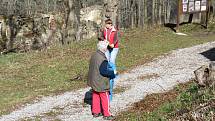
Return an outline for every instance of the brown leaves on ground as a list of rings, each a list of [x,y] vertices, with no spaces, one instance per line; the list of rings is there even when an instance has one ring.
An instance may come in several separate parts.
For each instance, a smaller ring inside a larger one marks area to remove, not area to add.
[[[175,89],[168,91],[170,92],[162,93],[148,95],[144,98],[145,99],[141,101],[134,104],[133,103],[133,107],[132,107],[126,111],[128,113],[133,113],[137,112],[141,114],[142,113],[149,113],[157,109],[158,107],[167,102],[170,102],[176,98],[180,93],[180,92],[176,87]],[[180,88],[181,90],[185,90],[189,86],[191,82],[184,84],[180,84]],[[125,113],[123,112],[119,114],[118,114],[117,118],[123,117],[123,113]]]

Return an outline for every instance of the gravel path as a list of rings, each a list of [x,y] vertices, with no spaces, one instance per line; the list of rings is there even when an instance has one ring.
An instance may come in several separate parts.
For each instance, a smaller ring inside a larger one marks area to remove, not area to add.
[[[134,103],[139,101],[143,99],[147,94],[158,93],[167,91],[171,89],[175,86],[180,83],[184,83],[188,81],[194,77],[193,71],[202,65],[207,64],[211,61],[205,57],[200,53],[207,51],[211,49],[215,46],[215,42],[211,42],[188,48],[173,51],[166,56],[159,57],[151,62],[136,68],[127,73],[121,74],[116,81],[116,87],[122,86],[123,87],[128,87],[128,89],[123,92],[114,95],[113,100],[111,103],[111,110],[114,115],[118,112],[123,111]],[[32,104],[27,105],[19,110],[14,111],[7,115],[0,116],[0,121],[11,121],[25,119],[32,119],[39,116],[41,120],[51,120],[56,119],[68,121],[90,121],[94,120],[95,121],[102,120],[102,118],[93,118],[91,114],[90,107],[89,105],[83,105],[83,98],[85,94],[90,88],[85,88],[72,92],[67,92],[61,95],[49,97],[44,97],[39,101]],[[53,117],[47,116],[47,113],[51,113],[55,112]]]

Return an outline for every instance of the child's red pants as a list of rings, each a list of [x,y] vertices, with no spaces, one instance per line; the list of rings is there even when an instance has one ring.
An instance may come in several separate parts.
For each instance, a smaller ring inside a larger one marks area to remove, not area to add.
[[[103,111],[103,115],[105,116],[109,116],[111,115],[110,111],[109,92],[99,92],[93,91],[92,96],[92,112],[93,114],[97,114],[101,113],[101,107],[99,106],[102,106]]]

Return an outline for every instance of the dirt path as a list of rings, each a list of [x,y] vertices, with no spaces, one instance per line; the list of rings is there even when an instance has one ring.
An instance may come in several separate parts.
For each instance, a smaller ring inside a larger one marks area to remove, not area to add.
[[[111,103],[111,109],[113,114],[124,110],[132,104],[141,100],[148,94],[164,92],[170,90],[175,86],[180,83],[184,83],[194,77],[193,71],[202,65],[207,64],[211,61],[203,55],[209,56],[206,52],[211,49],[215,46],[215,42],[208,43],[192,47],[173,51],[166,56],[160,57],[147,64],[138,67],[134,69],[127,73],[121,74],[116,81],[116,87],[128,87],[125,91],[114,95],[113,100]],[[79,121],[83,121],[102,120],[102,118],[93,118],[91,114],[90,107],[89,105],[83,105],[83,98],[85,94],[90,88],[84,88],[86,89],[81,89],[74,92],[67,92],[61,95],[50,97],[44,97],[41,101],[30,104],[24,107],[9,114],[0,117],[0,121],[11,121],[23,119],[33,119],[38,118],[42,120],[54,120]]]

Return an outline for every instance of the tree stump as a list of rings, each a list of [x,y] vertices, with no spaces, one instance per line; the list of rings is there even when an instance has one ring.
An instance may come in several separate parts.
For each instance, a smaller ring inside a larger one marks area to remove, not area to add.
[[[208,87],[213,86],[215,83],[215,63],[213,62],[212,61],[209,65],[209,66],[204,65],[199,68],[198,69],[194,71],[195,77],[195,81],[199,86]]]

